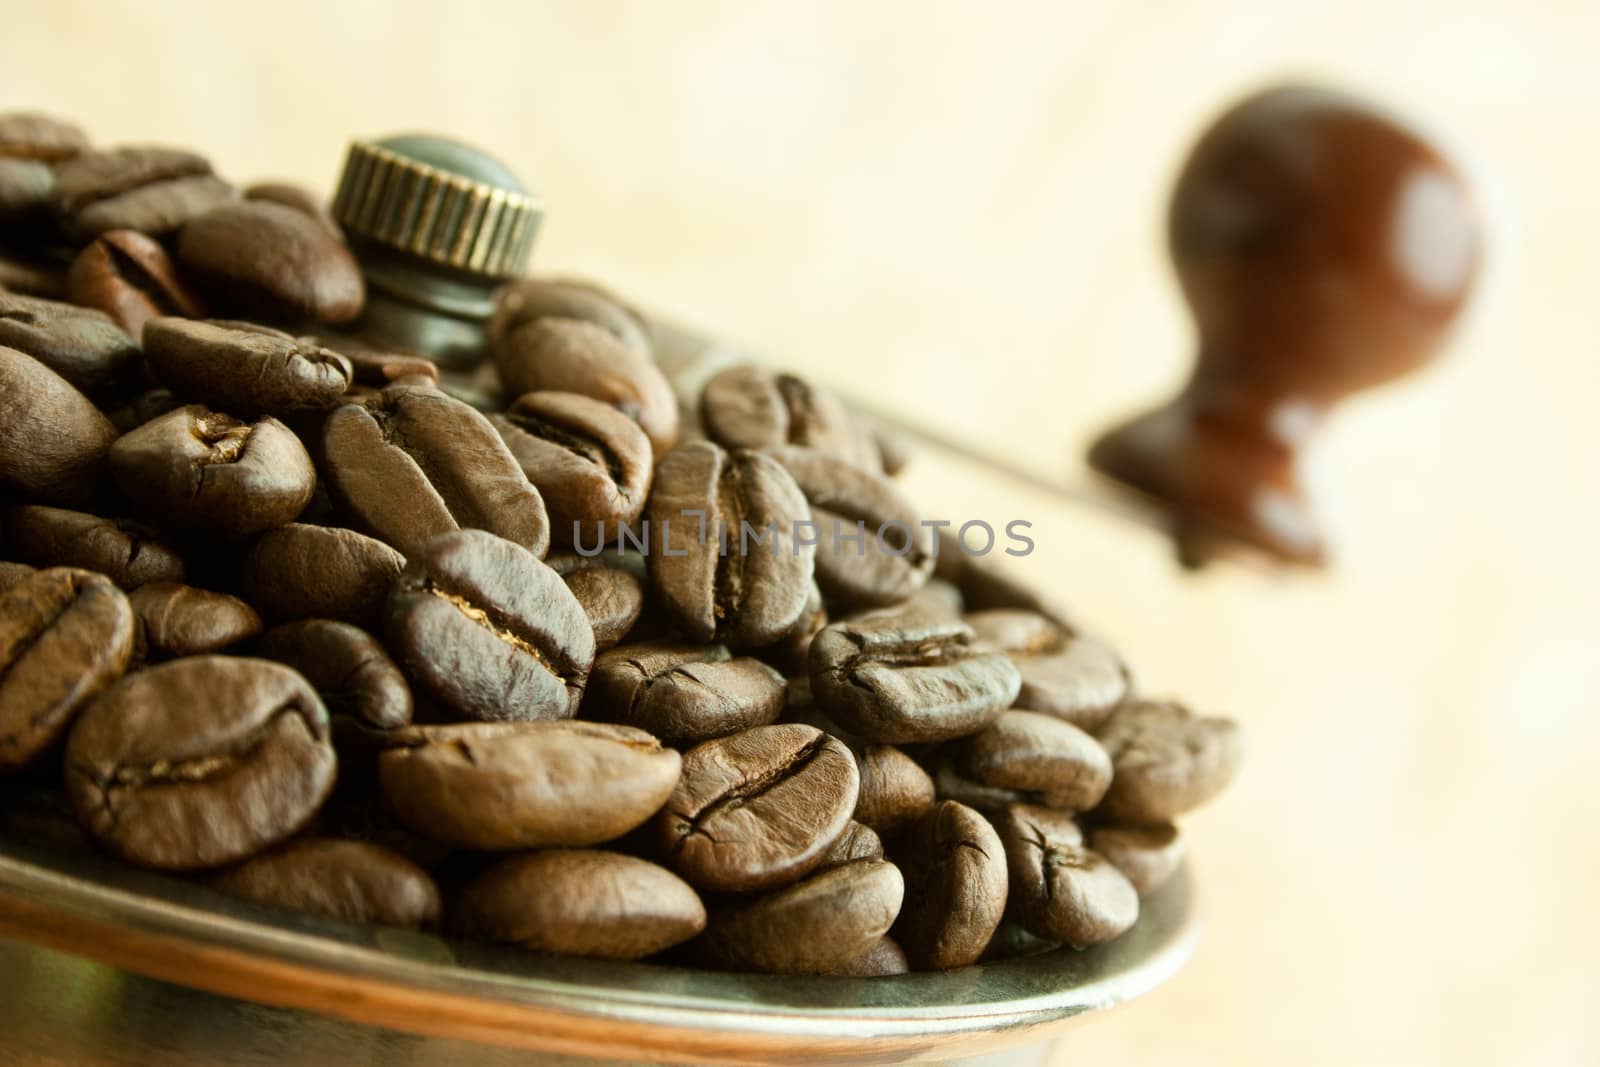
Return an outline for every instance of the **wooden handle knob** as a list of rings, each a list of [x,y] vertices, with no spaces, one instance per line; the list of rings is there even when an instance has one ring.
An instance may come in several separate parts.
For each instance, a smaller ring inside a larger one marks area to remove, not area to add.
[[[1435,357],[1471,290],[1480,259],[1481,231],[1474,200],[1459,170],[1423,137],[1369,105],[1336,92],[1284,86],[1249,97],[1221,116],[1202,136],[1180,173],[1169,212],[1169,249],[1199,332],[1199,354],[1189,382],[1169,404],[1108,431],[1094,443],[1088,459],[1095,469],[1159,500],[1185,535],[1238,538],[1287,560],[1317,564],[1325,559],[1326,543],[1297,471],[1300,450],[1327,412],[1343,397],[1413,371]]]

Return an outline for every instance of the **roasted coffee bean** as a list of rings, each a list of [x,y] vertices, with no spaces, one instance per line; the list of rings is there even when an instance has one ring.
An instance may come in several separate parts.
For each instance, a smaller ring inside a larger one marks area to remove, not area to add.
[[[1004,915],[1007,898],[1007,870],[1005,853],[993,826],[980,814],[956,802],[943,801],[911,827],[895,852],[907,882],[918,890],[908,896],[892,932],[913,967],[944,970],[970,965],[979,959]]]
[[[1015,698],[1020,682],[1017,670],[1005,656],[975,643],[972,628],[960,621],[917,618],[888,609],[828,625],[812,642],[810,667],[813,693],[821,708],[847,728],[871,741],[898,743],[942,740],[974,733],[995,719]]]
[[[639,425],[612,407],[591,398],[574,393],[544,392],[523,395],[504,413],[489,417],[530,482],[537,488],[549,513],[552,540],[556,545],[604,546],[608,530],[614,539],[623,525],[632,525],[643,510],[650,488],[653,469],[651,446]]]
[[[175,232],[190,220],[237,197],[233,186],[213,176],[210,164],[200,156],[179,149],[132,147],[84,152],[58,165],[56,173],[58,194],[65,232],[70,239],[84,243],[110,230],[127,229],[159,237]]]
[[[376,639],[352,624],[326,619],[310,619],[278,625],[263,635],[258,645],[261,656],[284,664],[304,675],[318,693],[336,722],[341,715],[366,729],[379,732],[397,729],[410,723],[413,709],[412,695],[399,668]]]
[[[2,594],[36,572],[36,568],[23,563],[0,560],[0,594]]]
[[[550,530],[543,502],[491,424],[470,406],[432,389],[391,386],[365,404],[344,404],[327,417],[322,436],[326,480],[332,497],[362,527],[410,557],[439,535],[465,527],[486,530],[542,556],[548,550]]]
[[[805,675],[809,668],[809,653],[812,640],[829,622],[827,608],[820,589],[813,580],[805,607],[790,631],[777,642],[757,651],[760,655],[787,676]]]
[[[317,218],[282,204],[259,200],[225,204],[188,221],[178,238],[177,256],[186,273],[213,306],[230,311],[288,319],[304,318],[335,324],[349,322],[359,315],[365,303],[365,284],[359,266],[345,245]]]
[[[325,709],[307,682],[291,669],[267,661],[220,656],[188,657],[133,673],[104,692],[81,713],[68,738],[65,785],[79,819],[88,832],[122,858],[143,866],[172,870],[207,869],[246,858],[289,836],[308,823],[332,787],[336,768]]]
[[[0,775],[18,772],[52,747],[79,711],[126,670],[134,649],[135,620],[127,599],[106,577],[71,568],[55,568],[31,574],[0,595]]]
[[[364,340],[327,330],[316,330],[313,335],[319,344],[345,357],[352,367],[354,384],[380,389],[403,379],[412,380],[423,379],[438,380],[439,368],[433,361],[414,354],[393,351],[387,348],[374,345]]]
[[[440,919],[441,905],[438,889],[427,873],[394,851],[363,842],[309,837],[290,842],[211,877],[207,884],[218,891],[262,905],[345,921],[412,928],[435,925]]]
[[[124,590],[131,590],[150,582],[184,582],[187,568],[176,550],[153,528],[131,520],[105,518],[76,511],[33,505],[16,505],[7,512],[6,529],[10,547],[18,558],[39,567],[68,566],[103,573]]]
[[[753,970],[779,974],[829,974],[847,967],[870,951],[886,935],[899,912],[906,887],[898,868],[883,860],[863,859],[816,873],[791,886],[727,905],[713,912],[696,947],[715,965],[734,970]]]
[[[8,112],[0,115],[0,156],[47,161],[58,161],[68,159],[88,149],[89,143],[81,128],[74,123],[43,114],[28,112]]]
[[[54,172],[51,166],[38,160],[10,158],[0,155],[0,225],[9,236],[19,237],[42,230],[49,219],[56,195]]]
[[[591,845],[613,840],[645,822],[660,809],[679,782],[680,756],[640,730],[607,724],[569,721],[484,723],[410,727],[395,734],[378,762],[381,785],[393,812],[405,825],[433,839],[464,848],[492,850]]]
[[[186,287],[165,248],[155,240],[133,230],[110,230],[84,249],[73,262],[67,276],[68,294],[74,303],[102,311],[132,338],[140,338],[146,322],[162,316],[203,317],[203,309],[197,297]]]
[[[682,778],[655,823],[658,845],[670,865],[696,888],[721,892],[743,892],[774,888],[793,881],[816,868],[849,823],[858,795],[859,777],[855,761],[842,742],[806,725],[784,724],[758,727],[700,744],[684,754]]]
[[[725,646],[653,642],[613,648],[596,659],[583,709],[585,717],[627,724],[650,732],[669,745],[682,746],[775,722],[785,705],[785,681],[779,673],[757,659],[733,656]]]
[[[1179,870],[1184,854],[1184,844],[1177,827],[1169,823],[1145,826],[1125,824],[1100,825],[1091,830],[1088,836],[1089,847],[1102,856],[1124,874],[1140,895],[1151,893],[1166,883]]]
[[[255,201],[279,204],[293,209],[312,218],[332,235],[342,242],[344,238],[342,230],[321,198],[302,186],[284,182],[262,182],[251,185],[244,190],[243,197],[246,201]]]
[[[828,601],[849,607],[873,607],[899,603],[914,594],[932,574],[936,544],[930,528],[923,524],[887,478],[815,449],[781,446],[767,450],[790,472],[807,500],[824,548],[816,554],[815,577]]]
[[[72,506],[93,503],[100,495],[106,454],[117,435],[109,421],[76,389],[43,363],[15,349],[0,344],[0,408],[6,415],[0,422],[0,487],[9,486],[28,496],[53,504]]]
[[[639,960],[691,939],[706,927],[706,912],[695,891],[668,870],[633,856],[598,850],[552,850],[509,858],[490,868],[463,892],[452,912],[454,930],[462,937],[515,945],[532,950],[616,960]]]
[[[590,620],[597,652],[613,647],[632,631],[644,608],[644,585],[635,573],[617,564],[618,554],[610,553],[588,558],[572,553],[551,554],[546,561],[562,578]]]
[[[966,775],[987,785],[1039,794],[1045,806],[1083,812],[1098,805],[1112,781],[1111,759],[1095,738],[1069,723],[1047,715],[1021,710],[1007,710],[982,730],[954,744],[957,763]]]
[[[507,283],[496,295],[496,308],[485,329],[491,347],[498,345],[515,330],[546,318],[584,321],[605,329],[644,360],[653,359],[652,344],[638,320],[613,297],[587,284],[547,279],[528,278]]]
[[[146,583],[130,593],[129,600],[141,624],[148,659],[170,659],[219,651],[255,636],[261,631],[261,620],[256,611],[243,601],[226,594],[174,583]]]
[[[0,292],[0,344],[25,353],[43,363],[77,389],[87,393],[98,393],[127,385],[139,375],[142,355],[136,341],[101,311],[60,302]]]
[[[1004,849],[1009,876],[1011,910],[1030,933],[1081,948],[1109,941],[1133,926],[1139,915],[1138,893],[1126,877],[1101,855],[1083,846],[1080,832],[1068,815],[1044,809],[1015,804],[996,815],[996,825]]]
[[[908,973],[909,968],[905,953],[891,937],[886,936],[881,938],[862,954],[829,973],[836,976],[865,978],[894,976]]]
[[[556,573],[521,546],[480,530],[463,530],[441,536],[411,558],[391,591],[386,614],[385,639],[410,678],[463,718],[483,721],[569,718],[576,713],[594,658],[593,632],[584,611]]]
[[[750,364],[743,364],[725,369],[707,382],[701,395],[700,414],[708,437],[727,448],[769,449],[789,445],[817,450],[867,471],[881,470],[876,444],[864,428],[852,419],[837,398],[795,376]]]
[[[293,523],[265,533],[254,542],[244,560],[243,576],[247,599],[269,620],[283,621],[310,618],[336,619],[372,629],[380,625],[389,590],[404,568],[406,558],[384,543],[351,530]]]
[[[327,409],[339,403],[354,374],[347,360],[336,353],[281,332],[228,322],[206,322],[174,318],[157,318],[147,323],[143,333],[144,355],[155,374],[180,397],[196,400],[239,417],[261,414],[284,416]]]
[[[859,821],[852,821],[825,854],[817,869],[823,870],[862,860],[880,860],[884,858],[883,842],[877,833]]]
[[[857,755],[861,781],[858,803],[853,817],[882,835],[895,834],[926,814],[935,804],[934,782],[924,769],[899,749],[885,745],[866,745]]]
[[[1088,731],[1097,728],[1126,697],[1130,691],[1129,672],[1116,654],[1103,643],[1075,633],[1036,612],[1013,609],[994,609],[972,613],[966,618],[981,641],[1006,653],[1017,667],[1022,679],[1017,701],[1019,707],[1056,716]]]
[[[1108,819],[1145,824],[1165,822],[1206,802],[1226,787],[1238,769],[1242,753],[1236,724],[1229,719],[1196,716],[1179,704],[1139,701],[1124,705],[1111,716],[1095,735],[1111,758],[1115,776],[1099,810]]]
[[[126,433],[184,405],[167,388],[153,388],[137,394],[126,404],[109,410],[105,413],[119,433]]]
[[[232,541],[293,522],[310,500],[317,480],[311,459],[298,437],[281,422],[267,416],[248,423],[200,405],[189,405],[160,417],[119,438],[110,449],[110,470],[117,484],[142,514],[168,528]]]
[[[0,288],[16,294],[55,299],[66,297],[65,269],[56,262],[0,246]]]
[[[988,785],[966,777],[955,767],[952,756],[947,752],[941,752],[932,757],[932,776],[938,800],[952,800],[984,813],[992,813],[1013,804],[1042,803],[1042,797],[1020,790]]]
[[[675,624],[691,639],[748,647],[774,643],[795,628],[809,598],[815,547],[797,534],[796,524],[809,519],[809,510],[791,476],[771,457],[748,451],[730,453],[705,440],[678,447],[659,463],[648,508],[651,584]]]
[[[613,406],[638,423],[649,438],[657,457],[666,453],[676,440],[678,424],[677,401],[658,367],[601,326],[573,319],[545,317],[511,327],[489,344],[507,395],[516,396],[539,391],[559,391],[583,394]]]

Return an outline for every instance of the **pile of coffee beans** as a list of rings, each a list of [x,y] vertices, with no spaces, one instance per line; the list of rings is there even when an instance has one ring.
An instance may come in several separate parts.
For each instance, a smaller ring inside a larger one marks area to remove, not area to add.
[[[1225,787],[1240,758],[1234,724],[1140,697],[1122,660],[1045,603],[938,536],[893,482],[903,451],[816,384],[753,364],[682,374],[683,336],[587,283],[531,279],[507,285],[490,324],[484,372],[458,383],[427,360],[362,340],[363,274],[318,199],[277,183],[237,189],[189,150],[93,147],[75,126],[49,117],[0,115],[0,807],[7,834],[76,834],[133,865],[182,875],[259,904],[575,955],[769,972],[871,977],[1116,939],[1182,860],[1175,820]]]

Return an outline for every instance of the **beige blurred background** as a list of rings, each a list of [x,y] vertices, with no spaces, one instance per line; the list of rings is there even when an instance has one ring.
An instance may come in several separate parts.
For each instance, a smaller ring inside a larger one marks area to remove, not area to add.
[[[1595,785],[1600,684],[1597,333],[1595,253],[1600,241],[1600,7],[1592,3],[894,3],[374,3],[166,4],[16,3],[0,21],[0,103],[76,114],[102,142],[157,140],[199,146],[235,179],[281,176],[329,187],[349,136],[422,129],[449,132],[494,150],[549,201],[538,267],[585,274],[1047,473],[1078,472],[1082,445],[1101,424],[1173,386],[1193,341],[1163,257],[1160,222],[1167,185],[1197,128],[1233,95],[1278,77],[1313,77],[1372,95],[1444,131],[1469,157],[1493,214],[1491,271],[1452,357],[1428,374],[1351,405],[1329,427],[1323,459],[1338,503],[1340,562],[1325,578],[1224,570],[1187,578],[1153,535],[1097,513],[1039,502],[1000,478],[967,489],[923,465],[909,479],[931,511],[1036,520],[1039,548],[1028,569],[1126,650],[1149,687],[1243,719],[1249,767],[1230,795],[1189,822],[1207,919],[1199,956],[1171,985],[1067,1038],[1058,1062],[1165,1064],[1600,1064],[1595,957],[1600,951],[1600,802]]]

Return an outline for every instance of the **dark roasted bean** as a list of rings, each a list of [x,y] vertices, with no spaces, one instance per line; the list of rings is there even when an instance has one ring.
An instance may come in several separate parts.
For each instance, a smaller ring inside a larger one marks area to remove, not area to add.
[[[523,395],[505,413],[489,417],[530,482],[537,488],[549,513],[552,542],[559,546],[603,546],[609,532],[614,540],[620,526],[632,526],[644,509],[653,474],[651,446],[639,425],[612,407],[589,397],[572,393],[544,392]]]
[[[750,364],[742,364],[721,371],[706,383],[700,401],[700,414],[708,437],[727,448],[767,449],[790,445],[813,449],[868,471],[881,469],[876,443],[862,426],[856,423],[833,394],[810,385],[799,377]]]
[[[858,804],[853,817],[881,834],[894,834],[920,818],[933,807],[935,800],[934,782],[925,770],[899,749],[885,745],[866,745],[857,755],[861,781]]]
[[[672,794],[679,780],[680,755],[641,731],[621,726],[576,721],[480,723],[412,727],[394,734],[379,761],[380,781],[392,810],[404,824],[432,839],[465,848],[491,850],[593,845],[613,840],[649,820]]]
[[[695,641],[720,641],[738,647],[763,646],[781,639],[795,627],[809,599],[815,548],[797,534],[796,524],[809,518],[809,510],[794,480],[772,458],[753,452],[729,453],[708,441],[696,441],[676,449],[659,463],[649,507],[652,586],[676,625]]]
[[[586,558],[573,553],[551,554],[546,561],[562,578],[590,620],[598,653],[617,644],[632,631],[643,611],[645,602],[644,586],[639,576],[643,571],[643,557],[634,555],[638,563],[637,572],[625,568],[621,561],[626,558],[612,552]]]
[[[1128,879],[1101,855],[1083,846],[1081,833],[1068,815],[1044,809],[1015,804],[995,816],[1009,871],[1011,909],[1021,924],[1032,934],[1081,948],[1109,941],[1129,929],[1139,917],[1138,893]]]
[[[1169,823],[1144,826],[1128,824],[1100,825],[1089,831],[1088,845],[1120,870],[1141,895],[1151,893],[1166,883],[1179,870],[1184,854],[1184,844],[1177,827]]]
[[[340,402],[354,374],[347,360],[330,350],[274,330],[249,327],[230,322],[206,322],[172,318],[150,319],[143,332],[144,353],[154,373],[180,397],[199,401],[239,417],[261,414],[284,416],[329,409]]]
[[[619,647],[597,656],[583,707],[584,717],[630,725],[645,730],[672,745],[691,744],[774,722],[785,707],[785,685],[780,673],[756,659],[732,656],[725,646],[655,642]]]
[[[20,770],[48,751],[89,701],[124,673],[134,649],[135,618],[126,597],[104,576],[69,568],[55,568],[31,574],[0,594],[0,776]]]
[[[32,356],[84,393],[98,393],[130,384],[139,374],[141,356],[138,343],[104,313],[87,307],[0,292],[0,343]]]
[[[880,859],[861,859],[817,873],[791,886],[729,904],[713,912],[697,947],[715,965],[736,970],[756,970],[780,974],[834,974],[861,958],[884,938],[899,912],[906,887],[898,868]]]
[[[75,303],[104,312],[131,338],[139,338],[147,321],[164,316],[201,318],[204,312],[198,299],[183,282],[165,248],[154,239],[132,230],[110,230],[84,249],[74,261],[67,275],[68,296]]]
[[[521,546],[479,530],[464,530],[438,537],[411,559],[390,593],[385,625],[386,642],[411,679],[463,718],[486,721],[568,718],[576,713],[594,657],[593,633],[585,613],[557,574]]]
[[[436,925],[442,909],[438,889],[426,872],[393,851],[363,842],[310,838],[297,840],[257,856],[210,878],[207,883],[218,891],[262,905],[356,923],[369,923],[411,928]]]
[[[231,185],[213,176],[209,162],[197,155],[178,149],[133,147],[80,153],[59,165],[56,172],[58,198],[67,237],[84,243],[110,230],[127,229],[161,237],[178,230],[188,221],[238,196]]]
[[[247,187],[242,194],[246,201],[268,202],[286,206],[309,216],[340,241],[344,240],[342,229],[331,214],[327,205],[321,198],[303,186],[284,182],[260,182]]]
[[[888,478],[819,450],[780,445],[767,451],[789,471],[806,498],[822,539],[822,549],[816,553],[816,580],[829,602],[849,607],[870,607],[900,603],[920,589],[932,573],[937,543]]]
[[[360,314],[365,302],[365,285],[361,271],[347,247],[316,217],[279,203],[258,200],[225,204],[188,221],[179,237],[176,254],[186,273],[214,307],[234,312],[263,314],[269,318],[303,318],[334,324],[350,322]]]
[[[1039,794],[1045,806],[1078,812],[1096,807],[1113,780],[1111,761],[1106,752],[1092,736],[1065,721],[1034,712],[1009,709],[982,730],[956,743],[953,749],[962,772],[987,786]]]
[[[18,558],[39,567],[69,566],[102,573],[126,591],[149,582],[184,582],[186,575],[185,563],[174,548],[153,528],[131,520],[105,518],[80,512],[34,505],[17,505],[7,511],[6,526],[9,545]]]
[[[293,668],[306,677],[336,720],[342,716],[368,730],[383,732],[397,729],[410,723],[414,702],[401,671],[376,639],[352,624],[326,619],[308,619],[276,626],[263,635],[259,644],[260,655]]]
[[[635,317],[612,297],[589,285],[557,280],[527,278],[508,283],[497,294],[496,308],[485,329],[490,345],[497,345],[518,329],[545,318],[584,321],[603,328],[643,359],[650,360],[653,354],[651,342]]]
[[[744,892],[779,887],[815,869],[849,824],[860,784],[854,759],[842,742],[806,725],[786,724],[758,727],[700,744],[684,755],[682,780],[655,821],[657,841],[669,864],[697,888],[722,892]]]
[[[812,641],[811,678],[813,692],[822,709],[865,739],[889,743],[943,740],[973,733],[989,723],[1014,701],[1020,679],[1014,666],[1002,655],[974,643],[972,629],[961,621],[916,618],[888,609],[829,625]]]
[[[489,421],[469,406],[433,389],[391,386],[364,404],[344,404],[326,419],[322,438],[325,477],[333,498],[362,527],[410,557],[439,535],[463,528],[483,529],[509,540],[542,557],[549,548],[549,524],[543,502]]]
[[[994,609],[972,613],[967,618],[979,640],[1008,654],[1022,677],[1016,706],[1056,716],[1089,731],[1097,728],[1128,695],[1130,688],[1128,670],[1113,650],[1095,639],[1076,634],[1037,612],[1017,609]]]
[[[15,349],[0,345],[0,405],[7,414],[0,422],[0,486],[9,486],[25,494],[48,503],[72,506],[93,503],[101,494],[106,454],[117,435],[109,421],[75,388],[43,363]]]
[[[944,970],[969,965],[979,959],[1004,915],[1007,898],[1007,870],[1005,853],[994,829],[982,815],[958,803],[944,800],[914,825],[895,850],[908,884],[917,888],[908,897],[892,932],[913,967]]]
[[[129,600],[142,627],[147,659],[170,659],[219,651],[255,636],[261,631],[261,620],[256,611],[243,601],[225,594],[174,583],[146,583],[130,593]]]
[[[308,823],[334,784],[335,764],[324,707],[301,675],[268,661],[218,656],[189,657],[136,672],[106,690],[82,712],[69,737],[66,758],[66,788],[82,826],[113,852],[135,864],[170,870],[204,869],[244,859],[286,838]]]
[[[677,401],[661,372],[651,361],[601,326],[575,319],[545,317],[512,326],[491,340],[490,348],[508,395],[517,396],[536,391],[559,391],[583,394],[617,408],[638,423],[649,438],[656,456],[664,455],[676,441],[678,418]]]
[[[239,539],[293,522],[311,499],[316,483],[315,467],[300,440],[279,420],[265,416],[250,424],[199,405],[189,405],[152,420],[118,439],[110,450],[110,469],[118,485],[142,515],[166,527],[192,533],[204,533],[223,540]]]
[[[1138,701],[1123,706],[1109,718],[1096,735],[1111,758],[1115,776],[1099,810],[1108,818],[1133,823],[1163,823],[1206,802],[1226,787],[1238,769],[1242,755],[1236,723],[1225,718],[1197,716],[1178,704]]]
[[[326,617],[370,628],[380,625],[390,588],[405,567],[405,557],[384,543],[351,530],[293,523],[265,533],[253,543],[244,561],[244,583],[248,598],[267,619],[278,621]]]
[[[630,961],[652,955],[696,936],[706,925],[705,909],[693,889],[668,870],[633,856],[598,850],[553,850],[509,858],[489,869],[464,891],[453,912],[452,928],[463,937],[516,945],[533,950]]]

